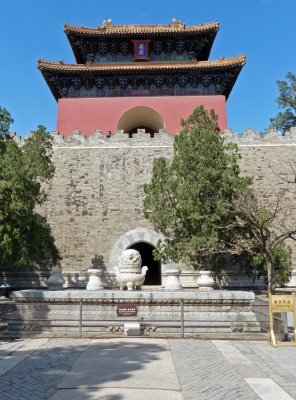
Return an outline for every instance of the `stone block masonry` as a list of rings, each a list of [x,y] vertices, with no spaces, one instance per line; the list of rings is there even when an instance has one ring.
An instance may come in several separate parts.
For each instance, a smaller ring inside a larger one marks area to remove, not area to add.
[[[143,130],[139,130],[132,138],[120,131],[108,138],[98,130],[87,139],[77,131],[65,139],[56,133],[53,133],[54,145],[53,159],[56,167],[56,173],[48,188],[48,198],[40,211],[47,217],[63,259],[62,264],[63,273],[69,286],[85,285],[87,277],[86,270],[100,265],[107,269],[113,267],[114,258],[110,266],[110,254],[118,254],[122,247],[131,245],[136,239],[132,232],[137,232],[138,238],[149,241],[153,230],[156,241],[159,234],[143,216],[142,207],[144,194],[142,185],[150,179],[154,159],[162,156],[170,159],[173,154],[173,137],[161,131],[152,137]],[[232,141],[238,144],[241,155],[240,165],[242,173],[253,177],[255,187],[266,197],[273,201],[280,190],[285,190],[289,199],[291,219],[296,221],[296,186],[288,185],[282,178],[288,179],[292,178],[291,164],[295,169],[296,143],[296,127],[284,136],[279,135],[272,131],[263,137],[250,129],[239,137],[229,130],[223,134],[226,141]],[[194,273],[187,273],[181,274],[181,280],[184,286],[194,286],[196,277]],[[252,285],[250,281],[243,282],[238,273],[233,273],[232,278],[236,286]],[[296,269],[296,247],[293,242],[293,262]],[[291,286],[296,286],[296,270],[291,281]]]
[[[43,209],[52,227],[54,235],[63,258],[62,265],[64,270],[71,270],[79,272],[98,265],[108,267],[108,259],[113,246],[120,236],[129,231],[138,227],[147,228],[152,228],[151,224],[144,218],[142,210],[143,196],[143,184],[148,181],[150,177],[154,158],[162,156],[170,158],[172,154],[172,139],[164,134],[156,134],[154,138],[147,137],[146,133],[140,133],[130,140],[126,134],[119,134],[108,139],[101,138],[95,145],[91,140],[86,140],[81,143],[77,143],[74,134],[73,141],[68,140],[64,143],[55,144],[54,155],[54,162],[56,166],[56,174],[48,190],[49,194],[47,201]]]

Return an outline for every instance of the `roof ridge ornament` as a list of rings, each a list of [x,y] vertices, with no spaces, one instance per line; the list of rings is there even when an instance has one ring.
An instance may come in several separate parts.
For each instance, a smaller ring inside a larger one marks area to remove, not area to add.
[[[173,18],[172,21],[172,27],[175,28],[182,28],[182,24],[181,20],[179,20],[175,18]]]
[[[111,19],[107,19],[107,21],[105,20],[103,20],[102,27],[103,28],[107,29],[110,28],[112,21]]]

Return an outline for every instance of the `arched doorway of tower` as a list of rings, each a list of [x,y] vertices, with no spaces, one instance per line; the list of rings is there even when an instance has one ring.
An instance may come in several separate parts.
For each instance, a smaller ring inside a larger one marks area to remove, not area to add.
[[[145,279],[144,285],[161,285],[161,265],[159,261],[155,260],[153,256],[153,252],[155,248],[154,246],[148,243],[144,242],[139,242],[131,245],[127,248],[136,250],[140,253],[142,260],[142,266],[147,266],[148,268]]]
[[[143,285],[162,285],[162,268],[166,269],[166,265],[154,260],[152,252],[156,247],[159,240],[164,239],[161,234],[150,228],[139,227],[126,232],[120,236],[111,249],[108,264],[108,271],[113,272],[115,266],[118,266],[118,262],[124,250],[129,249],[135,249],[141,254],[142,260],[142,266],[148,266],[147,277]]]
[[[161,129],[165,129],[165,125],[163,119],[160,114],[151,108],[142,106],[138,106],[140,107],[135,107],[129,110],[122,115],[118,123],[117,128],[118,130],[122,130],[126,133],[132,134],[133,133],[137,133],[137,129],[145,129],[147,133],[151,134],[157,132]]]

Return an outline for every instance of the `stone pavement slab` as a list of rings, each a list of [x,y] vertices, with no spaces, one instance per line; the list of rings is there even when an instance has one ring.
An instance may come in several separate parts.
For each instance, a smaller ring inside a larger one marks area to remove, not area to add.
[[[105,388],[105,392],[110,390],[119,392],[123,397],[123,392],[118,388],[129,389],[134,390],[147,399],[170,398],[173,393],[176,399],[183,399],[180,393],[181,389],[169,346],[168,341],[163,339],[118,339],[109,340],[93,340],[89,345],[82,355],[75,363],[58,387],[59,389],[53,399],[60,399],[67,398],[67,390],[75,396],[75,389],[86,388],[93,392],[95,388],[99,388],[99,393]],[[138,398],[137,396],[131,397],[131,391],[129,390],[128,397],[121,398]],[[64,389],[64,397],[60,397],[60,389]]]
[[[212,340],[212,342],[218,349],[228,361],[232,364],[246,365],[250,365],[253,364],[251,360],[240,352],[237,348],[228,341],[226,340]]]
[[[254,390],[260,397],[263,400],[293,400],[293,398],[287,394],[284,390],[271,379],[267,378],[247,378],[246,381]]]
[[[66,389],[57,390],[54,396],[49,399],[52,400],[80,400],[84,399],[91,400],[184,400],[181,392],[166,390],[154,389],[156,390],[148,389],[118,388],[104,388],[100,387],[98,388],[83,388],[66,390]]]
[[[211,341],[178,339],[180,340],[170,340],[171,349],[180,381],[183,395],[185,400],[189,399],[204,400],[235,400],[239,399],[248,400],[258,400],[258,397],[237,371]]]
[[[32,340],[30,339],[20,339],[16,340],[7,342],[1,342],[0,347],[0,356],[1,358],[7,355],[9,352],[17,350],[19,348],[23,347],[25,344],[30,342]]]
[[[257,341],[220,341],[185,339],[168,339],[134,338],[127,338],[94,340],[86,339],[30,339],[8,343],[0,343],[0,367],[6,365],[0,380],[0,399],[11,400],[128,400],[211,400],[296,400],[296,348],[273,348],[267,342]]]
[[[48,339],[48,341],[30,354],[29,356],[22,360],[1,377],[0,382],[0,389],[1,399],[10,400],[41,400],[49,399],[64,376],[79,356],[84,348],[90,341],[86,339]],[[11,355],[19,355],[19,349]],[[35,339],[31,341],[34,343]]]
[[[9,350],[12,351],[18,350],[17,354],[8,355],[0,360],[0,376],[6,374],[9,370],[13,368],[22,362],[25,358],[29,357],[31,353],[46,343],[49,339],[43,338],[42,339],[30,340],[26,340],[22,342],[24,343],[19,342],[17,347],[10,347]]]
[[[235,367],[244,378],[266,378],[270,379],[282,388],[286,392],[290,395],[292,399],[296,399],[296,348],[294,347],[275,348],[271,346],[266,342],[258,341],[229,341],[233,346],[240,350],[240,352],[252,361],[253,365],[246,369],[244,365],[235,365]]]

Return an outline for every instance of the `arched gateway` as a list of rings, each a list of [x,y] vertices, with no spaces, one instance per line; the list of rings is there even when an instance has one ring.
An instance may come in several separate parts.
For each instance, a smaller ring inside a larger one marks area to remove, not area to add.
[[[165,128],[164,122],[160,114],[151,108],[147,107],[139,106],[140,107],[135,107],[129,110],[123,114],[118,123],[117,129],[125,131],[127,133],[136,133],[138,129],[145,129],[147,133],[153,132],[157,132],[161,129]]]
[[[162,272],[161,263],[153,259],[153,254],[152,254],[158,242],[162,237],[161,235],[152,229],[146,228],[137,228],[127,232],[118,239],[111,250],[108,267],[110,271],[118,264],[118,260],[121,255],[123,250],[128,249],[135,249],[141,254],[142,260],[142,265],[146,265],[148,268],[144,285],[161,285],[162,281]]]

